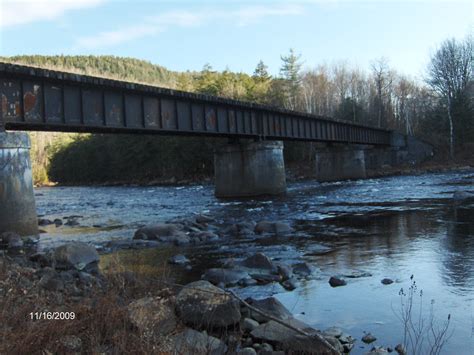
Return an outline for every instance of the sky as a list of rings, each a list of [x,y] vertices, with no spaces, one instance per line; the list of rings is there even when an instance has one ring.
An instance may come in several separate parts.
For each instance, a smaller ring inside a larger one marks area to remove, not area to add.
[[[398,1],[382,0],[351,1],[347,0],[268,1],[260,0],[246,1],[154,0],[0,0],[0,56],[8,56],[25,54],[108,55],[132,57],[146,60],[176,71],[201,70],[207,62],[216,70],[228,69],[238,72],[252,73],[260,59],[268,66],[271,74],[277,75],[281,64],[281,55],[286,55],[291,47],[300,54],[305,68],[309,69],[321,64],[330,64],[346,61],[351,65],[369,70],[371,62],[382,57],[387,58],[391,68],[417,79],[423,76],[430,57],[442,41],[448,38],[463,39],[474,31],[474,2],[461,0],[444,1],[440,0],[402,0]]]

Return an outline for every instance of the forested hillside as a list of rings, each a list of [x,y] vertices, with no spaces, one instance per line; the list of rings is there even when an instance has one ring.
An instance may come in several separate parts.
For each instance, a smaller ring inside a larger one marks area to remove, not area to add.
[[[137,82],[251,101],[397,130],[420,137],[436,145],[440,152],[448,152],[451,146],[451,155],[466,149],[466,145],[474,141],[473,96],[472,72],[466,69],[472,68],[472,38],[462,42],[446,40],[433,57],[427,70],[427,79],[421,82],[408,77],[390,67],[388,59],[382,58],[373,61],[368,72],[344,62],[329,65],[323,64],[313,68],[303,68],[301,58],[292,50],[286,55],[281,56],[281,68],[278,76],[271,76],[263,62],[257,63],[253,75],[227,71],[217,72],[208,64],[199,72],[173,72],[147,61],[109,56],[20,56],[4,58],[0,60]],[[93,135],[32,133],[35,182],[40,183],[50,180],[66,183],[96,183],[116,181],[125,182],[143,182],[174,178],[182,179],[212,176],[212,150],[217,141],[201,138],[182,138],[153,136]],[[290,163],[312,159],[311,144],[285,143],[286,160]],[[450,58],[455,58],[455,71],[440,73],[449,64]]]

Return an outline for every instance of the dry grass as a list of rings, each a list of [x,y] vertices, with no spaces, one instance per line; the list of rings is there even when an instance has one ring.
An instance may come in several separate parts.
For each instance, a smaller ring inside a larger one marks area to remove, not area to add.
[[[159,353],[159,344],[150,344],[135,328],[129,319],[127,305],[131,300],[147,295],[164,293],[162,280],[142,279],[137,275],[120,269],[119,261],[113,268],[114,272],[104,273],[107,286],[101,289],[92,289],[84,297],[74,298],[64,292],[47,292],[37,286],[38,281],[33,278],[34,270],[20,267],[4,258],[0,258],[0,354],[31,354],[70,353],[74,350],[66,344],[67,335],[80,338],[80,352],[90,354],[106,353],[111,354],[131,353],[140,354]],[[44,311],[54,311],[75,312],[75,320],[32,320],[29,312],[41,312]],[[24,280],[35,280],[28,283]]]

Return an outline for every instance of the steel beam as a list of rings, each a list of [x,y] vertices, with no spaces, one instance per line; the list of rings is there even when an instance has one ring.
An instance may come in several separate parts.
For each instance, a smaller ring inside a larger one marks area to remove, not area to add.
[[[0,92],[1,96],[0,129],[50,131],[159,134],[221,136],[251,138],[262,140],[293,140],[354,143],[378,145],[390,145],[390,131],[328,118],[239,101],[114,80],[10,64],[0,63]]]

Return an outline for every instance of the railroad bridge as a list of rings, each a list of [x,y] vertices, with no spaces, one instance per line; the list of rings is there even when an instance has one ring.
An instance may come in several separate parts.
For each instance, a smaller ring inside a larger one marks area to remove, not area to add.
[[[299,141],[318,142],[320,147],[316,153],[313,169],[315,178],[319,181],[339,180],[365,177],[368,169],[380,169],[385,166],[419,161],[433,154],[431,147],[413,138],[393,131],[297,112],[245,102],[121,81],[12,64],[0,63],[0,232],[11,230],[23,234],[37,233],[37,220],[29,155],[30,142],[26,133],[13,131],[43,131],[146,134],[221,137],[230,137],[229,143],[215,150],[215,192],[217,197],[236,197],[283,193],[287,189],[283,153],[283,141]]]

